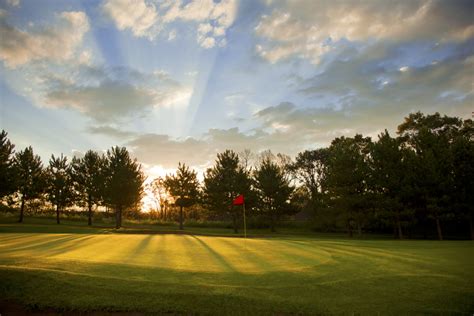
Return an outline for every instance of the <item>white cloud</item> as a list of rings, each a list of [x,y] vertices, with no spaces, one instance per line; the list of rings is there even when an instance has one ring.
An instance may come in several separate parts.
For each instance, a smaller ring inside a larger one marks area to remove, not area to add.
[[[58,13],[55,23],[45,27],[33,28],[23,30],[11,25],[7,22],[7,15],[4,11],[0,15],[0,54],[0,58],[8,67],[13,68],[37,60],[65,61],[74,57],[77,50],[82,43],[84,35],[89,29],[89,24],[87,16],[84,12],[76,11]]]
[[[92,53],[90,50],[86,50],[82,52],[81,52],[78,58],[78,62],[81,64],[87,65],[91,65],[92,59]]]
[[[13,7],[19,7],[20,5],[20,0],[7,0],[7,2],[6,0],[7,4]]]
[[[263,40],[256,46],[256,50],[259,55],[272,63],[292,57],[299,57],[307,59],[316,64],[320,61],[321,56],[331,48],[331,43],[344,39],[351,41],[376,41],[380,40],[399,41],[417,39],[434,39],[442,41],[453,40],[464,40],[474,36],[474,26],[472,22],[472,7],[466,7],[463,1],[433,1],[429,0],[396,2],[384,1],[342,1],[330,2],[323,0],[305,0],[288,2],[280,1],[270,15],[263,15],[255,29],[255,34]]]
[[[213,35],[216,36],[224,36],[225,34],[225,28],[223,27],[217,27],[213,28]]]
[[[170,31],[168,35],[168,41],[171,41],[175,39],[177,35],[177,31],[174,29]]]
[[[198,34],[206,35],[207,33],[211,32],[213,28],[211,24],[209,23],[200,23],[198,27]]]
[[[215,46],[215,39],[212,37],[205,37],[200,43],[202,47],[207,48],[211,48]]]
[[[114,21],[118,29],[123,30],[130,29],[136,37],[146,37],[153,39],[158,34],[160,29],[155,27],[158,20],[158,15],[155,6],[151,3],[147,3],[143,0],[108,0],[104,3],[103,8],[104,12]]]
[[[225,45],[225,35],[226,31],[233,23],[236,17],[237,11],[237,0],[223,0],[217,3],[212,0],[193,0],[185,4],[181,1],[176,1],[166,0],[162,2],[156,8],[152,3],[148,3],[143,0],[136,1],[132,0],[107,0],[103,6],[104,11],[115,23],[120,30],[130,29],[135,36],[140,37],[145,37],[152,39],[170,24],[179,21],[194,23],[199,23],[196,36],[197,42],[204,48],[213,48],[218,40],[221,47]],[[168,35],[168,40],[173,40],[176,36],[176,30],[171,30]]]

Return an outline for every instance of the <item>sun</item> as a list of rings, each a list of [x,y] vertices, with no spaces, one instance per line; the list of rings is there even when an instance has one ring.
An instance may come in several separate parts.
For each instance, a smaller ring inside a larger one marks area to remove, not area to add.
[[[141,210],[144,212],[149,212],[152,210],[159,210],[159,202],[157,198],[151,190],[150,185],[153,181],[159,177],[163,178],[168,174],[174,173],[176,169],[171,168],[167,169],[160,165],[152,165],[142,164],[143,170],[146,176],[146,179],[144,183],[144,195],[141,201]]]

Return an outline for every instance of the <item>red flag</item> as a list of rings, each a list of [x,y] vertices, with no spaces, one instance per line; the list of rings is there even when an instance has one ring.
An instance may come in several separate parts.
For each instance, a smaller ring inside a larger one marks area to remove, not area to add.
[[[244,196],[241,194],[237,196],[233,201],[233,205],[243,205],[244,203]]]

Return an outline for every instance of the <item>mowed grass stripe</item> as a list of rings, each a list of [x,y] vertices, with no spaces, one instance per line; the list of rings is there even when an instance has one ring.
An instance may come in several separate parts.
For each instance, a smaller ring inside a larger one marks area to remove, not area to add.
[[[443,313],[469,313],[474,306],[474,279],[470,267],[474,266],[474,244],[466,242],[409,242],[341,240],[285,238],[259,239],[175,235],[79,234],[19,234],[15,236],[0,233],[0,295],[44,307],[51,306],[84,310],[105,309],[110,310],[159,311],[175,313],[207,313],[222,314],[239,312],[250,314],[316,314],[320,312],[328,314],[423,314],[435,311]]]

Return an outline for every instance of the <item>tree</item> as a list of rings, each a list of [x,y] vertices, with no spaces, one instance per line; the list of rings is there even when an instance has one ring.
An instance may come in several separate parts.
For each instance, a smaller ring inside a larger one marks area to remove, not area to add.
[[[155,179],[149,184],[149,190],[153,195],[154,200],[157,204],[157,208],[159,207],[162,219],[165,220],[168,218],[168,209],[167,209],[169,204],[167,192],[167,190],[164,183],[164,179],[161,177],[159,177]]]
[[[183,164],[179,163],[177,171],[175,175],[167,175],[164,181],[164,185],[169,193],[175,200],[175,205],[179,206],[180,210],[180,214],[179,218],[180,224],[179,230],[183,230],[183,207],[189,207],[195,204],[198,198],[199,192],[199,183],[197,179],[197,174],[194,170],[190,170],[183,162]]]
[[[379,136],[378,141],[372,144],[370,152],[370,169],[374,190],[378,198],[377,200],[379,208],[385,218],[394,223],[399,240],[403,238],[402,224],[408,221],[413,215],[408,204],[413,192],[412,182],[413,178],[413,174],[410,169],[413,165],[409,164],[413,161],[410,157],[411,152],[402,146],[403,142],[403,138],[392,138],[389,134],[387,130]]]
[[[468,221],[470,230],[470,236],[473,241],[474,239],[474,163],[474,129],[473,120],[464,120],[462,129],[455,139],[452,146],[453,164],[454,188],[454,200],[453,207],[459,218]]]
[[[75,188],[78,194],[77,198],[79,203],[87,205],[88,211],[88,225],[91,226],[93,213],[92,210],[94,205],[98,206],[102,199],[102,195],[104,180],[104,158],[102,157],[96,152],[90,150],[85,153],[84,157],[80,158],[74,157],[72,161],[72,177],[74,181]]]
[[[13,163],[14,146],[7,137],[8,134],[3,130],[0,134],[0,199],[14,192],[15,188],[14,178],[12,165]]]
[[[312,211],[315,212],[324,205],[324,182],[327,171],[327,166],[329,155],[327,147],[314,150],[305,150],[304,152],[300,152],[297,156],[295,162],[290,165],[290,170],[297,180],[301,183],[303,188],[309,197],[309,205]]]
[[[64,208],[73,204],[74,200],[74,189],[71,175],[72,171],[71,165],[67,163],[67,159],[62,153],[60,157],[56,157],[52,154],[47,171],[47,188],[46,188],[48,199],[56,208],[56,216],[57,224],[60,224],[60,213]]]
[[[14,176],[16,192],[18,192],[21,200],[20,214],[19,223],[23,222],[25,202],[38,197],[43,193],[44,188],[45,178],[41,160],[38,155],[34,155],[32,147],[30,146],[15,154],[13,161],[12,168]]]
[[[204,179],[204,203],[213,211],[219,213],[226,213],[232,216],[234,232],[238,233],[237,220],[240,214],[240,208],[234,208],[232,204],[233,200],[240,194],[244,194],[246,200],[246,204],[252,205],[252,198],[251,179],[249,174],[239,162],[239,158],[237,154],[231,150],[227,150],[217,155],[217,159],[214,166],[206,171]]]
[[[271,225],[271,231],[275,233],[275,228],[276,224],[283,214],[292,214],[292,207],[290,204],[290,199],[294,189],[290,184],[290,182],[283,169],[269,158],[265,156],[257,169],[254,171],[255,182],[255,186],[262,206],[265,213],[269,216]]]
[[[358,134],[352,138],[341,137],[333,140],[329,149],[329,154],[327,174],[325,184],[327,187],[330,200],[341,211],[345,219],[350,238],[353,236],[353,226],[355,225],[360,236],[364,222],[366,222],[368,217],[367,210],[370,204],[371,198],[368,186],[370,174],[367,163],[369,148],[371,142],[370,138],[364,138],[362,135]]]
[[[126,209],[134,206],[140,203],[143,192],[143,183],[145,178],[141,169],[141,165],[136,160],[131,158],[126,148],[116,146],[107,151],[106,159],[104,165],[104,202],[115,209],[116,217],[116,228],[119,229],[122,225],[122,212]]]
[[[404,138],[407,145],[415,152],[417,159],[417,172],[416,184],[420,198],[419,199],[420,208],[428,217],[434,219],[439,240],[443,239],[441,221],[452,216],[448,209],[453,196],[454,182],[453,174],[454,164],[453,152],[451,148],[457,136],[461,131],[463,125],[461,120],[458,118],[442,116],[438,113],[426,116],[419,112],[409,115],[402,124],[398,126],[398,132],[400,136]]]

